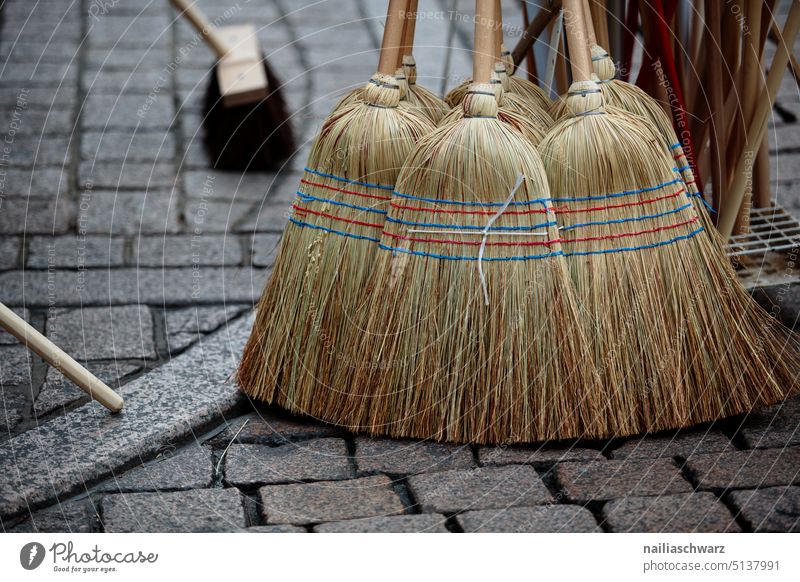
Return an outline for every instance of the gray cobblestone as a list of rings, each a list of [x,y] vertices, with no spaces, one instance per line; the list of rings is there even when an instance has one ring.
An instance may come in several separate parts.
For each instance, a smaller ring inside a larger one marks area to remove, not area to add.
[[[114,131],[102,132],[93,131],[83,133],[81,145],[81,158],[88,160],[94,160],[98,162],[117,161],[136,162],[165,162],[174,158],[175,146],[174,136],[169,131],[138,131],[134,134],[127,132]]]
[[[241,487],[298,481],[331,481],[353,478],[353,472],[344,440],[339,439],[319,439],[273,447],[258,445],[236,444],[229,448],[225,458],[225,478],[228,483]]]
[[[212,443],[225,445],[235,439],[236,443],[277,445],[303,440],[337,435],[339,431],[335,427],[317,422],[311,419],[293,418],[285,418],[284,415],[279,416],[271,412],[262,410],[238,418],[230,422],[223,432],[213,439]]]
[[[545,504],[552,501],[552,497],[539,476],[531,466],[509,466],[507,467],[487,467],[468,470],[456,470],[423,474],[410,477],[408,481],[411,492],[423,512],[453,513],[473,509],[488,509]]]
[[[2,201],[0,208],[0,230],[4,235],[23,234],[27,235],[38,234],[61,234],[67,232],[75,220],[75,207],[64,197],[60,197],[56,200],[31,199],[16,197],[9,197]]]
[[[252,264],[261,267],[272,267],[277,256],[281,235],[277,234],[257,234],[247,238],[247,241],[252,244]]]
[[[7,344],[5,345],[11,344],[12,345],[20,343],[16,338],[6,331],[0,327],[0,345]],[[30,322],[30,315],[28,309],[17,307],[12,308],[13,313],[14,312],[25,320]]]
[[[87,307],[79,309],[57,310],[49,312],[47,323],[47,336],[69,354],[82,361],[103,359],[154,358],[156,354],[153,333],[152,316],[148,307],[140,305],[130,305],[115,307]]]
[[[184,212],[185,222],[192,228],[198,229],[204,233],[225,233],[233,231],[240,232],[242,230],[234,227],[252,213],[253,202],[215,202],[198,199],[188,201]]]
[[[533,447],[507,446],[479,447],[478,457],[481,464],[487,466],[517,464],[530,464],[541,467],[546,467],[558,462],[581,461],[599,461],[605,459],[599,451],[579,446],[556,446],[548,445]]]
[[[51,366],[47,372],[45,379],[34,404],[34,416],[40,417],[81,400],[87,399],[87,395],[79,388]],[[140,366],[121,362],[107,363],[99,363],[89,362],[85,365],[96,377],[116,391],[119,387],[119,380],[140,370]]]
[[[130,163],[125,161],[96,163],[92,161],[83,161],[80,166],[80,182],[83,186],[90,185],[94,188],[101,189],[155,189],[173,187],[175,180],[175,171],[171,164],[158,162],[151,164]]]
[[[678,456],[686,457],[692,454],[697,454],[723,452],[731,452],[736,450],[730,441],[721,431],[702,429],[698,430],[687,430],[655,435],[649,435],[636,439],[629,440],[611,453],[613,459],[665,458]]]
[[[228,305],[223,307],[211,306],[198,306],[166,311],[165,316],[167,339],[170,353],[174,354],[200,339],[203,335],[216,329],[234,317],[247,310],[247,305]]]
[[[10,430],[15,428],[23,419],[25,414],[30,407],[30,403],[19,391],[5,387],[3,382],[0,382],[0,437],[4,436]],[[4,350],[0,350],[1,356]]]
[[[392,490],[390,479],[384,475],[342,481],[266,486],[259,489],[262,517],[270,524],[290,523],[302,524],[346,520],[366,517],[385,516],[403,513],[403,505],[399,496]]]
[[[561,532],[580,533],[596,533],[601,531],[590,511],[582,507],[570,505],[551,505],[535,507],[515,507],[491,510],[469,511],[455,517],[465,533],[557,533]]]
[[[266,526],[256,526],[245,529],[246,533],[275,533],[279,534],[288,533],[309,533],[305,528],[299,526],[285,525],[268,525]]]
[[[102,501],[104,526],[106,531],[115,533],[130,532],[148,533],[153,532],[220,532],[236,530],[245,526],[243,506],[240,494],[237,489],[202,489],[168,493],[123,493],[107,496]]]
[[[594,500],[606,500],[630,496],[645,496],[687,492],[691,491],[692,487],[681,475],[680,471],[671,461],[664,459],[655,460],[634,460],[595,462],[576,464],[572,463],[558,464],[555,469],[555,476],[561,487],[559,491],[569,500],[582,503]]]
[[[17,131],[17,136],[34,136],[38,138],[62,135],[70,135],[74,130],[74,116],[71,110],[54,109],[52,110],[28,110],[23,113],[19,129]],[[11,101],[5,110],[0,111],[0,119],[5,123],[10,121],[14,107],[14,101]],[[58,99],[63,92],[58,92]]]
[[[195,265],[220,266],[226,265],[234,266],[242,263],[242,254],[241,243],[235,236],[215,235],[196,235],[192,236],[176,235],[174,236],[139,237],[133,241],[133,264],[143,267],[191,267]]]
[[[49,198],[67,194],[69,187],[68,175],[61,168],[37,167],[36,171],[29,169],[20,169],[11,168],[6,171],[6,177],[4,195],[11,196]]]
[[[101,71],[106,72],[115,70],[124,71],[162,71],[167,67],[171,59],[169,52],[161,48],[154,47],[144,51],[140,49],[124,49],[116,48],[110,51],[106,49],[90,49],[85,52],[85,71]]]
[[[23,384],[30,385],[31,381],[31,357],[30,352],[23,346],[18,344],[16,345],[0,346],[0,386],[5,385]]]
[[[771,487],[757,490],[749,490],[735,491],[730,494],[731,500],[740,513],[741,517],[753,531],[764,532],[800,532],[800,487]]]
[[[65,235],[54,237],[43,237],[39,236],[31,237],[27,245],[26,262],[27,267],[35,269],[77,267],[89,268],[94,267],[117,267],[123,264],[124,239],[117,237],[95,236],[78,237],[73,235]]]
[[[113,493],[120,493],[151,491],[161,491],[199,489],[211,486],[213,477],[212,459],[210,452],[197,445],[193,445],[187,450],[179,452],[173,455],[164,455],[150,462],[126,472],[108,481],[99,487],[97,491]]]
[[[420,441],[406,441],[386,439],[356,438],[356,461],[359,473],[411,474],[452,469],[467,469],[473,466],[472,452],[468,446],[449,445]]]
[[[130,15],[106,15],[99,21],[91,24],[91,28],[89,36],[89,45],[93,48],[105,48],[117,50],[119,48],[133,48],[148,49],[153,46],[160,47],[167,45],[170,41],[170,35],[168,30],[170,21],[166,14],[138,16],[132,19]]]
[[[76,91],[71,87],[31,87],[27,94],[27,110],[25,124],[28,125],[30,118],[33,114],[43,119],[48,114],[71,120],[72,111],[75,107],[76,99]],[[18,87],[3,86],[0,82],[0,110],[4,111],[13,108],[18,99],[20,91]],[[5,43],[0,43],[0,54],[4,55],[2,47]],[[51,45],[55,49],[59,48],[55,45]]]
[[[82,205],[79,217],[81,227],[87,233],[95,233],[121,235],[128,234],[161,234],[178,232],[180,228],[178,221],[177,200],[176,195],[162,191],[136,192],[119,192],[97,191],[92,193],[87,203]]]
[[[686,533],[719,532],[738,532],[740,529],[729,510],[711,493],[700,492],[684,494],[649,497],[628,497],[610,501],[603,508],[604,519],[612,531],[619,532]]]
[[[184,173],[185,191],[190,198],[199,198],[244,201],[259,201],[265,198],[276,178],[276,174],[251,172],[243,173],[212,170],[191,170]]]
[[[81,79],[81,85],[86,94],[97,94],[120,95],[140,94],[146,96],[157,89],[167,91],[172,81],[160,70],[136,70],[114,71],[107,70],[95,71],[83,71]]]
[[[81,124],[84,129],[97,129],[101,130],[114,129],[130,130],[136,126],[141,130],[147,128],[168,128],[176,120],[174,107],[168,92],[163,91],[154,97],[147,111],[142,110],[148,102],[148,96],[138,95],[127,95],[119,96],[96,94],[89,95],[85,101],[81,118]]]
[[[38,169],[44,166],[64,166],[70,162],[72,144],[70,136],[60,136],[22,135],[14,140],[10,158],[14,166],[21,167],[34,166]]]
[[[190,269],[138,269],[88,270],[83,273],[71,271],[25,271],[23,294],[23,279],[21,271],[8,271],[0,273],[0,300],[8,305],[17,305],[23,296],[28,306],[48,306],[51,300],[62,307],[85,305],[119,305],[136,303],[159,305],[193,305],[207,303],[253,303],[259,299],[267,274],[259,269],[202,267],[198,270]]]
[[[423,515],[409,515],[382,517],[366,518],[344,521],[325,523],[314,526],[314,531],[321,533],[448,533],[445,524],[445,516],[437,514],[425,514]]]
[[[800,444],[800,397],[794,396],[780,404],[764,408],[749,414],[739,432],[747,448],[782,448],[788,446]]]
[[[698,455],[690,457],[687,461],[689,470],[696,480],[699,489],[710,490],[740,489],[783,485],[800,484],[800,447],[790,447],[792,448],[746,451],[722,454]]]
[[[26,520],[11,529],[11,533],[92,533],[99,532],[101,528],[99,513],[99,507],[92,499],[83,499],[83,500],[61,503],[49,508],[35,512]]]
[[[3,237],[5,238],[0,239],[0,270],[11,269],[19,266],[20,262],[20,252],[21,246],[19,238]]]
[[[72,86],[77,78],[78,67],[76,62],[54,63],[42,62],[42,63],[6,62],[3,69],[3,81],[7,83],[15,83],[21,85],[56,86],[63,84]]]

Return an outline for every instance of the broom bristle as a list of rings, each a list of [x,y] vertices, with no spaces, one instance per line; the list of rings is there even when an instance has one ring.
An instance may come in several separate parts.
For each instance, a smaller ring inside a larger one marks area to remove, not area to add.
[[[331,398],[312,397],[314,414],[352,429],[381,434],[463,442],[518,442],[596,432],[593,423],[597,378],[593,369],[582,364],[588,356],[567,271],[560,253],[542,167],[534,148],[516,132],[496,119],[497,106],[491,85],[476,85],[464,101],[465,118],[441,127],[418,143],[401,172],[376,261],[359,337],[344,361],[357,363],[341,369],[338,383],[348,390]],[[492,216],[500,210],[520,175],[526,179],[507,208],[491,223]],[[481,231],[492,225],[481,262]],[[484,271],[489,303],[485,305],[479,263]]]
[[[409,93],[407,97],[409,103],[420,108],[434,124],[438,124],[445,115],[450,111],[450,107],[439,97],[424,87],[417,84],[416,62],[413,55],[403,55],[403,69],[408,85]]]
[[[245,392],[256,399],[277,403],[292,411],[312,414],[315,397],[344,387],[332,384],[333,371],[341,355],[337,349],[354,341],[347,334],[358,332],[350,322],[363,307],[364,293],[394,183],[406,156],[419,138],[435,129],[429,121],[399,107],[399,87],[391,76],[376,74],[365,89],[363,100],[334,111],[324,123],[314,143],[272,274],[259,302],[256,322],[245,349],[237,378]]]
[[[227,107],[222,102],[216,71],[212,71],[204,103],[204,145],[214,168],[226,170],[267,170],[276,168],[294,152],[294,140],[288,112],[281,89],[281,84],[264,57],[263,62],[266,74],[269,95],[253,104]]]
[[[506,87],[506,93],[513,93],[524,99],[527,103],[532,104],[546,116],[550,117],[550,109],[553,105],[553,101],[547,96],[546,92],[537,85],[527,80],[508,73],[508,87]],[[443,101],[449,106],[453,108],[460,106],[472,82],[471,79],[463,82],[447,93]]]
[[[700,236],[702,225],[665,148],[646,121],[611,107],[604,109],[599,87],[591,81],[571,86],[567,104],[573,116],[558,123],[538,147],[547,172],[565,252],[580,303],[581,317],[594,352],[593,363],[601,375],[602,398],[607,404],[602,432],[607,436],[620,436],[680,427],[733,415],[782,399],[794,384],[798,360],[796,338],[769,318],[738,283],[725,256],[710,237]]]

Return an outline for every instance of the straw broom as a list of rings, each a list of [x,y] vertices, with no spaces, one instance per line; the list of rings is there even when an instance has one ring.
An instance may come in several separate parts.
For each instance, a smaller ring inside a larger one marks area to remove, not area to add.
[[[566,103],[572,116],[558,123],[539,146],[549,182],[563,246],[581,305],[581,318],[594,350],[592,362],[601,375],[602,393],[596,397],[607,403],[600,432],[609,437],[675,428],[732,415],[781,400],[792,388],[798,365],[797,340],[759,308],[737,281],[725,256],[709,237],[701,236],[700,220],[673,171],[673,161],[644,119],[604,105],[598,84],[592,81],[580,0],[564,0],[574,82]]]
[[[402,0],[390,0],[386,28],[378,69],[365,88],[363,100],[335,110],[324,123],[313,145],[273,271],[260,300],[254,328],[246,346],[237,377],[239,383],[248,396],[269,402],[276,401],[294,410],[309,411],[309,396],[316,390],[326,390],[335,366],[337,353],[330,348],[348,340],[344,335],[353,330],[348,321],[361,309],[365,298],[363,291],[371,268],[391,192],[403,162],[415,143],[435,128],[428,120],[399,106],[399,89],[392,75],[398,59],[403,5]]]
[[[516,69],[512,56],[504,47],[502,41],[503,33],[500,0],[495,0],[493,11],[496,16],[494,33],[498,51],[499,61],[505,65],[502,69],[508,76],[508,85],[504,87],[506,93],[518,95],[523,98],[523,102],[533,106],[544,115],[548,116],[547,111],[550,106],[551,102],[545,91],[535,84],[523,78],[513,76]],[[470,79],[448,92],[444,99],[445,103],[452,107],[460,105],[472,82]]]
[[[352,366],[341,370],[339,394],[325,393],[313,399],[313,415],[352,429],[381,434],[463,442],[514,442],[595,432],[588,419],[575,412],[574,402],[586,402],[582,411],[592,410],[597,378],[590,366],[583,365],[588,355],[571,286],[553,224],[547,184],[535,149],[513,130],[497,119],[497,103],[489,81],[494,55],[490,28],[492,0],[478,0],[475,37],[474,84],[464,100],[465,118],[438,128],[415,147],[401,172],[382,236],[369,294],[370,306],[364,310],[361,339],[342,358]]]
[[[613,61],[606,50],[597,44],[591,19],[586,17],[589,12],[588,1],[584,1],[584,19],[587,29],[587,38],[590,46],[593,71],[597,76],[602,95],[606,104],[623,110],[643,118],[649,121],[668,149],[691,197],[703,225],[713,237],[712,221],[709,215],[710,208],[703,198],[698,188],[696,179],[683,149],[681,140],[677,137],[671,120],[659,102],[635,85],[615,78],[616,68]],[[556,99],[550,112],[555,121],[562,119],[570,114],[566,98]]]

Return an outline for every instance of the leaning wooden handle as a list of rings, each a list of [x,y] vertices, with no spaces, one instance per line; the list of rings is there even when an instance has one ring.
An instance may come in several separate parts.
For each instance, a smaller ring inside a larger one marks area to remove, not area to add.
[[[564,0],[563,4],[565,25],[567,33],[569,57],[572,70],[573,82],[580,81],[590,81],[593,71],[588,43],[588,34],[584,14],[583,0]]]
[[[189,0],[170,0],[174,7],[180,11],[189,21],[196,30],[211,47],[214,52],[219,60],[226,55],[229,49],[222,37],[215,28],[200,10]]]
[[[548,6],[542,6],[534,19],[523,33],[512,52],[512,56],[515,66],[519,66],[525,57],[529,49],[538,38],[551,21],[555,19],[561,8],[561,0],[552,0]]]
[[[123,407],[123,399],[95,376],[6,306],[0,303],[0,325],[30,349],[71,380],[94,399],[113,412],[119,412]]]
[[[380,52],[378,72],[387,75],[394,75],[401,55],[401,46],[404,41],[403,29],[404,21],[407,11],[407,0],[390,0],[388,5],[386,22]]]

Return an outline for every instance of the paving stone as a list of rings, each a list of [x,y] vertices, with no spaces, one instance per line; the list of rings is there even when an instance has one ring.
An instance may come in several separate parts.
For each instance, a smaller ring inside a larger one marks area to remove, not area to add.
[[[736,450],[729,438],[724,435],[721,431],[701,429],[695,430],[671,431],[667,433],[660,433],[629,440],[611,452],[612,459],[668,458],[677,456],[684,457],[694,454],[725,452],[732,452]]]
[[[62,307],[86,305],[125,305],[137,302],[144,304],[161,305],[192,305],[214,303],[248,303],[252,306],[260,297],[266,278],[266,271],[257,269],[229,267],[224,269],[216,267],[201,267],[197,269],[134,269],[90,270],[79,272],[59,270],[49,271],[26,271],[23,281],[22,271],[8,271],[0,273],[0,300],[7,305],[16,305],[24,296],[27,306],[47,306],[51,302]]]
[[[27,136],[34,136],[38,138],[49,138],[50,136],[67,135],[74,133],[75,127],[73,111],[69,110],[54,109],[56,110],[26,110],[21,116],[16,132],[18,137]],[[0,110],[0,122],[5,127],[9,126],[16,110],[12,107]]]
[[[89,307],[80,309],[60,310],[51,310],[48,315],[46,327],[46,335],[66,352],[79,360],[154,358],[156,354],[153,333],[152,315],[146,306],[138,305],[115,307]]]
[[[277,445],[304,440],[339,435],[339,428],[313,420],[290,416],[283,411],[261,410],[238,418],[230,422],[222,432],[211,440],[212,444],[225,446],[231,442],[251,444]]]
[[[110,14],[95,22],[90,21],[89,43],[92,48],[107,48],[117,50],[117,48],[136,48],[147,49],[153,46],[164,46],[169,44],[171,37],[169,31],[170,19],[164,14],[131,17],[130,15],[114,15]]]
[[[77,268],[106,267],[115,267],[123,265],[124,240],[119,237],[97,236],[83,236],[67,235],[63,236],[47,237],[35,236],[30,238],[27,246],[26,261],[27,267],[35,269],[72,267]]]
[[[98,162],[120,161],[135,162],[166,162],[174,158],[175,150],[175,142],[173,134],[167,131],[150,132],[146,131],[138,131],[133,134],[129,132],[111,131],[104,132],[92,131],[83,133],[81,141],[81,158]]]
[[[56,200],[32,199],[17,197],[9,197],[0,201],[0,232],[5,235],[22,234],[28,235],[37,234],[59,234],[67,232],[74,222],[75,214],[74,203],[61,196]]]
[[[99,70],[88,70],[83,72],[80,81],[82,89],[88,94],[107,94],[111,95],[130,94],[139,94],[146,95],[154,91],[168,91],[172,83],[171,79],[164,76],[164,72],[157,70],[131,70],[123,71]]]
[[[260,201],[264,199],[272,187],[280,177],[273,173],[246,172],[227,172],[216,170],[191,170],[184,173],[184,187],[187,194],[190,198],[196,198],[247,201]]]
[[[80,500],[61,503],[49,508],[34,512],[29,518],[11,529],[11,533],[94,533],[102,531],[99,513],[99,505],[89,498]]]
[[[465,533],[598,533],[602,531],[591,512],[587,508],[571,505],[550,505],[535,507],[513,507],[501,509],[470,511],[459,514],[456,519]]]
[[[0,239],[0,270],[16,268],[20,262],[20,256],[21,242],[19,238],[13,238],[5,237]]]
[[[35,171],[31,169],[13,168],[6,170],[4,194],[8,196],[47,198],[54,198],[58,196],[66,196],[69,190],[69,179],[67,173],[60,168],[46,167],[37,167]]]
[[[560,486],[559,495],[576,502],[587,502],[591,500],[606,500],[630,496],[644,496],[688,492],[692,490],[691,486],[681,475],[680,471],[671,461],[664,459],[654,460],[633,460],[559,464],[555,468],[555,476]]]
[[[184,215],[184,220],[190,230],[196,229],[204,233],[217,233],[242,232],[236,225],[252,213],[253,202],[217,202],[202,200],[189,200],[186,204]]]
[[[79,218],[80,227],[87,233],[96,233],[122,235],[129,234],[157,234],[174,233],[180,230],[177,207],[178,202],[176,195],[161,191],[139,192],[107,192],[99,191],[91,194],[89,199],[81,207]]]
[[[70,119],[76,103],[76,92],[73,87],[30,87],[25,96],[28,109],[25,120],[28,120],[32,112],[36,111],[36,115],[41,116],[51,114]],[[20,88],[0,85],[0,110],[13,109],[20,93]],[[0,43],[0,54],[5,54],[2,47],[9,43]],[[57,48],[55,44],[50,47]]]
[[[12,345],[19,344],[19,341],[12,335],[0,327],[0,345]],[[10,309],[26,321],[30,321],[30,317],[29,312],[26,308],[15,307]]]
[[[753,291],[753,296],[762,307],[792,330],[800,323],[800,283],[784,285],[776,285],[759,288]],[[775,192],[776,199],[786,203],[785,197],[796,200],[797,196],[793,193],[786,192],[784,187]]]
[[[140,533],[159,533],[220,532],[236,530],[245,526],[244,512],[240,493],[233,489],[204,489],[166,493],[122,493],[105,497],[102,502],[105,531],[113,533],[133,532]]]
[[[11,162],[17,167],[27,167],[32,166],[38,169],[44,166],[65,166],[71,161],[72,138],[68,136],[21,135],[15,138],[10,156]]]
[[[747,524],[751,530],[759,532],[800,532],[800,487],[772,487],[754,490],[731,491],[730,498],[738,510],[741,517]]]
[[[329,481],[353,478],[353,472],[344,440],[331,438],[306,441],[274,447],[260,445],[234,444],[228,449],[225,459],[225,481],[238,487],[298,481]]]
[[[386,439],[376,439],[360,437],[356,439],[356,463],[360,474],[381,472],[392,474],[411,474],[452,469],[467,469],[473,466],[473,458],[471,450],[468,446],[449,445],[422,441],[413,441]]]
[[[90,49],[85,52],[85,71],[101,71],[105,72],[112,71],[162,71],[169,65],[171,58],[169,51],[155,46],[145,51],[140,49],[122,49],[116,48],[110,51],[106,49]]]
[[[277,234],[257,234],[247,238],[247,242],[252,245],[252,264],[261,267],[272,267],[277,256],[281,239],[281,235]]]
[[[531,466],[510,466],[508,467],[485,467],[467,470],[456,470],[423,474],[410,477],[408,481],[411,492],[423,512],[455,513],[463,510],[499,508],[545,504],[552,501],[552,497],[539,476]]]
[[[742,435],[746,447],[751,449],[770,448],[783,448],[789,446],[793,446],[800,445],[800,426],[791,430],[776,430],[770,429],[766,430],[748,429],[743,429],[740,434]]]
[[[488,446],[480,447],[478,451],[478,457],[481,464],[486,466],[520,464],[530,464],[541,467],[547,467],[558,462],[581,461],[600,461],[605,459],[600,451],[575,445],[563,446],[554,445],[532,446],[499,446]]]
[[[0,383],[0,437],[5,436],[8,432],[16,427],[23,420],[26,413],[30,408],[30,404],[28,400],[22,393],[15,389],[8,388]],[[4,353],[0,350],[0,354]]]
[[[5,39],[0,44],[0,55],[6,60],[21,63],[28,63],[29,67],[38,63],[45,63],[66,64],[77,52],[79,43],[69,39],[47,43],[16,40],[16,33],[10,38],[4,35],[0,37]],[[64,83],[63,86],[74,89],[74,83]],[[57,84],[50,83],[43,86],[49,89]],[[19,87],[20,81],[8,81],[9,84],[13,83]],[[4,76],[2,81],[7,82]]]
[[[694,493],[648,497],[628,497],[610,501],[603,507],[603,518],[613,532],[685,533],[724,532],[737,532],[741,530],[729,510],[711,493],[700,492]]]
[[[106,477],[113,471],[154,455],[166,445],[186,439],[216,423],[244,401],[238,388],[225,380],[236,367],[253,320],[249,317],[208,338],[182,355],[121,387],[119,393],[125,400],[125,409],[119,414],[110,414],[96,403],[89,403],[62,417],[56,418],[0,444],[0,466],[13,462],[17,471],[0,471],[0,516],[8,518],[44,505],[58,496],[62,498]]]
[[[722,454],[692,456],[687,459],[688,468],[696,480],[698,489],[709,490],[741,489],[782,485],[800,484],[800,447],[793,448],[744,451]]]
[[[31,381],[31,364],[32,360],[30,352],[22,345],[14,345],[0,346],[0,386],[20,384],[25,384],[30,385]]]
[[[789,444],[797,439],[797,435],[800,431],[800,396],[793,396],[781,403],[754,411],[748,414],[744,419],[739,433],[743,438],[748,448],[771,448],[776,447],[780,448]]]
[[[3,82],[12,83],[46,86],[70,85],[74,83],[78,74],[78,62],[50,63],[42,62],[36,63],[6,62],[3,71]]]
[[[161,491],[198,489],[211,487],[213,478],[213,469],[211,453],[198,445],[194,445],[173,455],[163,455],[152,461],[124,473],[101,484],[97,490],[101,492],[120,493],[151,491]]]
[[[800,179],[800,154],[796,153],[780,153],[777,155],[770,156],[770,173],[771,179],[786,182],[794,182]]]
[[[133,241],[133,264],[143,267],[157,267],[161,266],[178,267],[190,267],[196,265],[223,266],[228,265],[238,265],[242,263],[242,247],[238,237],[232,236],[193,233],[192,235],[159,236],[155,237],[139,237]]]
[[[176,353],[201,339],[203,335],[216,329],[231,319],[244,312],[248,306],[244,305],[228,305],[223,307],[215,306],[202,306],[183,308],[165,312],[166,329],[168,346],[171,354]]]
[[[85,393],[73,383],[67,379],[56,369],[49,367],[44,382],[40,389],[34,405],[34,413],[35,417],[41,417],[54,411],[61,409],[87,397]],[[114,390],[118,390],[121,384],[120,380],[140,370],[141,366],[122,362],[106,363],[86,362],[86,366],[89,371]]]
[[[309,533],[306,529],[302,527],[289,525],[272,525],[270,526],[256,526],[247,528],[244,532],[251,533]]]
[[[340,481],[266,486],[259,489],[261,515],[268,524],[290,523],[301,524],[346,520],[366,517],[385,516],[403,513],[403,505],[401,499],[391,488],[391,479],[382,475],[344,481]]]
[[[314,526],[314,532],[323,533],[447,533],[448,531],[445,525],[445,516],[437,514],[419,514],[415,515],[407,515],[383,517],[366,518],[344,521],[325,523]]]
[[[105,131],[111,129],[132,130],[135,126],[139,130],[159,128],[168,128],[176,121],[176,113],[169,92],[163,91],[154,96],[148,95],[124,95],[120,96],[97,94],[90,94],[83,103],[83,113],[81,117],[81,126],[85,129],[97,129]]]
[[[149,190],[172,187],[175,180],[175,171],[171,164],[158,162],[150,164],[135,163],[125,160],[118,162],[108,162],[96,163],[92,161],[83,161],[80,166],[80,183],[85,187],[89,185],[94,188],[101,189],[110,188],[145,189]]]

